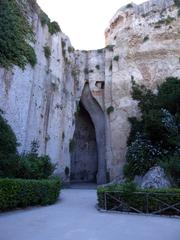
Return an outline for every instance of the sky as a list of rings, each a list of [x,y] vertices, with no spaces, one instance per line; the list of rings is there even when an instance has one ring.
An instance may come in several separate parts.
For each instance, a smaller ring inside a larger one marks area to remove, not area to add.
[[[122,6],[127,4],[131,2],[131,0],[36,0],[44,12],[46,12],[52,21],[57,21],[60,26],[62,31],[70,38],[71,42],[75,49],[86,50],[90,50],[102,48],[105,46],[104,30],[108,27],[109,22],[118,9]],[[146,0],[134,0],[133,2],[138,4],[143,2]]]

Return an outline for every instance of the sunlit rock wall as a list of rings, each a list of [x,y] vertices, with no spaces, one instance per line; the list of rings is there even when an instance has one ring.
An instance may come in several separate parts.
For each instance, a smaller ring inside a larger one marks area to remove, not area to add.
[[[65,167],[70,167],[70,159],[69,144],[73,136],[75,128],[75,114],[85,83],[89,83],[91,94],[104,112],[105,121],[106,151],[107,174],[112,179],[122,173],[127,148],[126,144],[130,129],[128,117],[140,115],[137,104],[131,97],[131,79],[144,84],[154,90],[168,76],[180,76],[180,19],[177,15],[178,9],[174,4],[173,0],[162,0],[150,1],[140,5],[133,4],[122,8],[117,11],[105,33],[106,43],[106,48],[92,51],[74,51],[68,38],[65,34],[59,33],[52,35],[48,32],[48,26],[42,27],[39,16],[41,10],[33,0],[21,0],[25,7],[29,20],[33,26],[36,40],[34,47],[38,61],[37,65],[33,68],[28,64],[24,71],[16,67],[10,70],[0,69],[0,107],[4,112],[6,118],[15,132],[20,145],[19,152],[29,151],[32,140],[38,140],[40,145],[39,154],[49,154],[53,162],[57,164],[56,173],[63,176]],[[49,60],[44,55],[44,46],[49,46],[51,50],[51,56]]]
[[[131,99],[130,90],[131,92],[131,79],[154,90],[158,84],[165,80],[165,78],[171,76],[180,77],[180,19],[178,16],[178,8],[174,5],[174,1],[170,0],[156,0],[137,5],[133,4],[124,7],[117,11],[116,15],[110,20],[110,25],[105,32],[106,44],[115,46],[112,53],[106,53],[106,64],[105,106],[112,105],[115,110],[110,114],[109,121],[109,134],[112,153],[112,158],[108,165],[111,170],[112,177],[119,174],[125,161],[126,143],[130,128],[127,117],[138,116],[139,112],[137,107],[137,103]],[[109,71],[109,66],[112,66],[112,72]]]

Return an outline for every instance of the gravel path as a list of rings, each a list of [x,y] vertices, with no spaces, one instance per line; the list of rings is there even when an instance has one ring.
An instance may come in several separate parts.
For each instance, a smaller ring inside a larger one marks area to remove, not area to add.
[[[61,197],[58,203],[54,205],[45,207],[31,208],[0,214],[0,240],[180,240],[180,219],[161,217],[140,216],[134,215],[102,213],[98,212],[95,208],[96,198],[96,191],[92,189],[89,190],[85,189],[66,189],[62,191]]]

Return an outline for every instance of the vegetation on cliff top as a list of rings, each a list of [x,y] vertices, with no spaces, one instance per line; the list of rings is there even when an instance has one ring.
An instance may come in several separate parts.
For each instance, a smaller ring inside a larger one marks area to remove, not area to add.
[[[18,4],[16,0],[7,0],[5,1],[0,1],[0,10],[1,8],[0,15],[0,66],[6,68],[13,67],[11,66],[16,65],[23,69],[25,68],[26,64],[30,63],[33,67],[37,61],[35,51],[29,43],[34,41],[34,36],[33,31],[21,8]]]
[[[51,21],[47,14],[42,11],[41,12],[40,16],[41,24],[43,27],[46,25],[48,26],[49,31],[51,35],[55,34],[59,32],[61,32],[61,31],[60,27],[58,23],[54,21],[52,23]]]

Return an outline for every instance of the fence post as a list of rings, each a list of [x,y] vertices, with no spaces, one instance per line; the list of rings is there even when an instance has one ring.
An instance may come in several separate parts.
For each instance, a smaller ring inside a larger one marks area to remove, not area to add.
[[[106,196],[107,198],[106,193],[105,191],[104,196],[104,206],[106,211],[107,209],[107,201]]]
[[[146,213],[149,213],[149,205],[148,207],[149,203],[148,205],[149,198],[149,194],[147,193],[146,193]]]

